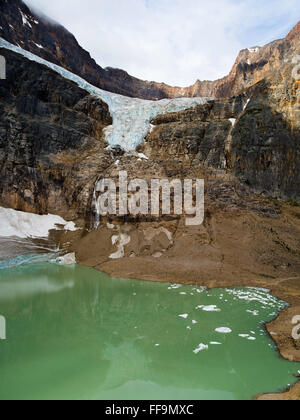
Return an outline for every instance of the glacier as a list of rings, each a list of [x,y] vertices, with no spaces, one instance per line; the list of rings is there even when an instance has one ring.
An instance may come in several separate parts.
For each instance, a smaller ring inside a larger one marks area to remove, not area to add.
[[[153,128],[150,121],[158,115],[163,114],[181,111],[206,103],[214,98],[197,97],[191,98],[164,99],[157,101],[153,101],[127,97],[102,90],[90,84],[84,79],[61,67],[45,60],[27,51],[0,38],[0,47],[10,50],[22,55],[28,59],[44,65],[60,74],[64,78],[74,82],[81,88],[85,90],[89,93],[105,102],[109,107],[110,112],[113,119],[113,125],[106,128],[105,133],[106,141],[110,149],[119,145],[125,152],[133,152],[144,140],[147,135]]]

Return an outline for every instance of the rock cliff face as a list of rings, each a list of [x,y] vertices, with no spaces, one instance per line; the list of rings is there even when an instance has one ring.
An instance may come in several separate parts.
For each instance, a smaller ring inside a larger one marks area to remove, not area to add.
[[[112,123],[107,105],[40,64],[34,63],[14,53],[1,49],[0,54],[7,58],[7,80],[0,81],[0,146],[1,178],[0,184],[1,204],[16,209],[43,213],[51,212],[72,218],[82,217],[90,221],[92,194],[95,181],[104,175],[114,177],[121,167],[115,164],[115,160],[135,178],[159,177],[164,178],[204,177],[211,187],[208,191],[213,201],[217,194],[219,202],[232,207],[244,206],[244,199],[230,202],[223,181],[228,178],[241,182],[246,192],[245,201],[252,194],[261,194],[282,199],[300,201],[300,127],[299,82],[293,79],[292,72],[295,65],[290,61],[271,73],[271,78],[260,82],[240,95],[227,100],[216,100],[186,111],[158,116],[152,122],[154,128],[139,149],[149,160],[141,165],[136,163],[137,157],[115,150],[114,154],[107,150],[102,129]],[[219,179],[219,187],[214,184],[213,179]]]
[[[0,82],[0,187],[1,205],[16,209],[40,213],[58,213],[69,218],[84,216],[90,202],[95,180],[101,168],[106,166],[110,156],[104,150],[103,128],[112,122],[108,107],[105,103],[92,97],[72,83],[45,67],[30,61],[10,51],[0,49],[0,54],[7,59],[7,79]]]
[[[104,69],[95,62],[87,51],[81,48],[74,36],[62,26],[55,22],[49,20],[47,17],[39,16],[28,8],[22,0],[0,0],[0,36],[6,40],[49,61],[59,65],[82,77],[93,85],[108,91],[131,97],[137,97],[147,99],[159,99],[166,98],[167,94],[164,90],[164,85],[143,81],[131,76],[126,72],[122,70],[110,68]]]
[[[59,24],[50,21],[45,17],[38,16],[32,11],[20,0],[0,0],[0,37],[29,51],[63,67],[82,77],[92,84],[105,90],[127,96],[153,100],[167,98],[200,96],[205,97],[228,98],[235,96],[264,78],[269,72],[282,65],[286,59],[290,59],[294,55],[300,54],[300,22],[285,39],[273,42],[266,46],[242,50],[239,55],[229,75],[217,81],[198,81],[192,86],[185,88],[174,87],[161,83],[143,81],[131,76],[123,70],[109,68],[103,69],[93,60],[88,52],[81,48],[74,36]]]

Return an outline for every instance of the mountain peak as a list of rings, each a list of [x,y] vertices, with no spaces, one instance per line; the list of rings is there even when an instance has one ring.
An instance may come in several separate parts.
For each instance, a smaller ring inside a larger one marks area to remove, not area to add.
[[[286,39],[291,40],[293,40],[297,38],[299,39],[300,37],[300,20],[296,25],[290,32],[287,36]]]

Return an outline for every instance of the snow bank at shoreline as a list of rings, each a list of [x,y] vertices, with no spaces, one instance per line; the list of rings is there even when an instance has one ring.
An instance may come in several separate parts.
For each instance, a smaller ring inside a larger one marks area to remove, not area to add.
[[[30,213],[26,213],[0,207],[0,237],[9,238],[7,237],[30,238],[47,238],[51,229],[58,229],[62,226],[65,230],[74,231],[76,230],[75,223],[65,221],[62,217],[54,215],[39,215]]]

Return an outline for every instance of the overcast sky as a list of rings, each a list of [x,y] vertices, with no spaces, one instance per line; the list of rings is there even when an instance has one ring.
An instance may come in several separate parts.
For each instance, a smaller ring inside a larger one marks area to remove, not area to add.
[[[80,44],[89,51],[95,60],[103,67],[110,66],[124,69],[133,75],[142,79],[168,83],[173,85],[184,86],[193,84],[197,79],[212,80],[225,76],[230,70],[239,51],[244,48],[258,45],[262,45],[286,35],[289,31],[300,19],[300,0],[294,0],[87,0],[25,0],[27,4],[33,6],[62,24],[75,35]]]

